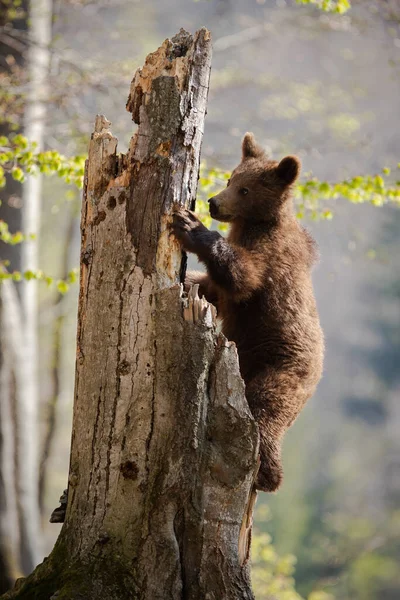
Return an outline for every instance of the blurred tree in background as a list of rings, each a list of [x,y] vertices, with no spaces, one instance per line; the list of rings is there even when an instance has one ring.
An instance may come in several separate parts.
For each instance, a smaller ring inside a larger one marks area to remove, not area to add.
[[[298,217],[320,221],[313,230],[319,239],[323,263],[316,280],[329,343],[326,376],[316,401],[292,431],[285,447],[286,482],[277,497],[261,497],[253,550],[253,577],[257,598],[297,599],[293,576],[297,556],[296,578],[301,595],[312,600],[393,600],[399,596],[399,515],[400,475],[398,431],[400,418],[396,402],[399,391],[398,361],[400,351],[398,237],[399,218],[395,206],[400,201],[398,128],[399,111],[394,100],[400,89],[400,9],[392,0],[361,2],[342,0],[255,1],[243,7],[236,0],[134,2],[125,8],[118,2],[66,1],[47,4],[46,29],[35,33],[31,15],[42,5],[37,1],[0,0],[0,252],[1,303],[0,548],[0,591],[18,574],[29,571],[43,551],[36,546],[42,536],[29,528],[42,529],[44,548],[51,548],[56,533],[44,523],[65,484],[68,457],[76,302],[74,283],[78,261],[78,233],[79,195],[88,135],[97,109],[106,112],[123,144],[130,138],[130,124],[120,108],[133,71],[143,55],[178,28],[170,13],[183,14],[181,25],[193,30],[204,23],[214,32],[215,57],[198,208],[207,220],[205,199],[225,181],[239,153],[239,135],[252,128],[273,154],[300,152],[306,172],[297,190]],[[43,90],[35,96],[35,64],[40,61],[46,73]],[[24,225],[30,203],[35,203],[42,224]],[[44,189],[31,190],[34,172],[57,176],[44,181]],[[331,281],[353,287],[356,295],[343,299]],[[344,208],[339,199],[366,206]],[[22,434],[31,423],[38,425],[36,432]],[[40,249],[36,262],[31,263],[33,248]],[[59,440],[56,449],[52,441],[56,432]],[[315,176],[306,171],[315,163]],[[366,78],[374,80],[366,91]]]

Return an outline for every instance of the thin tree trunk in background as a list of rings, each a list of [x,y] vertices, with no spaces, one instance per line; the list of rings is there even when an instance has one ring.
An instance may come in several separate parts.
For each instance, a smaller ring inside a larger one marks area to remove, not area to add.
[[[1,341],[0,354],[0,387],[1,391],[0,414],[0,549],[0,594],[11,588],[16,578],[22,575],[18,568],[19,562],[20,550],[19,527],[17,505],[15,469],[15,422],[12,407],[15,402],[13,395],[15,387],[10,379],[13,373],[13,369],[8,362],[12,357],[3,336]],[[3,302],[0,302],[0,314],[3,309]]]
[[[47,404],[46,427],[40,461],[39,474],[39,504],[42,517],[46,518],[45,512],[45,495],[48,472],[48,466],[53,442],[57,426],[57,411],[61,390],[61,370],[62,354],[61,349],[63,328],[65,320],[65,313],[62,302],[65,296],[58,292],[53,304],[49,309],[54,315],[52,322],[53,333],[52,334],[52,355],[50,359],[51,369],[51,394]],[[63,249],[62,258],[62,267],[61,278],[66,280],[70,269],[70,256],[76,222],[76,216],[70,209],[67,219],[66,235],[62,245]]]
[[[18,396],[24,376],[21,347],[21,339],[23,334],[19,300],[15,286],[12,281],[6,280],[1,284],[0,293],[0,329],[1,333],[0,348],[0,387],[1,391],[0,414],[0,426],[1,448],[0,460],[1,486],[0,527],[0,540],[2,561],[4,570],[1,578],[2,592],[6,591],[12,584],[16,577],[21,576],[20,566],[21,552],[20,519],[17,487],[18,487],[17,475],[18,471],[16,408],[18,404]]]
[[[235,346],[215,330],[215,310],[192,290],[187,298],[182,298],[182,256],[179,245],[170,237],[168,228],[174,204],[194,206],[210,72],[211,46],[209,31],[202,29],[193,38],[183,30],[147,58],[145,66],[135,74],[127,106],[139,126],[126,156],[116,154],[117,143],[105,118],[98,116],[90,144],[83,196],[80,296],[79,300],[74,415],[66,522],[50,557],[4,598],[133,599],[149,600],[252,599],[247,562],[250,524],[248,509],[253,503],[252,483],[257,466],[258,430],[246,402]]]
[[[22,345],[18,334],[22,334],[22,318],[17,290],[13,282],[9,281],[1,285],[0,294],[0,477],[0,594],[7,590],[21,573],[21,547],[17,492],[17,458],[16,454],[17,438],[16,410],[18,387],[21,381],[22,364],[16,361],[15,344]],[[26,33],[28,26],[25,0],[21,4],[22,13],[10,22],[9,17],[10,3],[4,0],[0,0],[0,71],[3,81],[12,80],[17,88],[14,97],[10,86],[11,96],[3,95],[1,101],[1,111],[5,118],[0,121],[0,135],[10,136],[14,126],[20,124],[21,101],[20,90],[23,86],[23,77],[25,61],[25,43],[17,42],[10,36],[4,34],[6,30],[4,26],[9,23],[19,32]],[[8,174],[6,178],[6,187],[1,191],[0,218],[6,222],[13,233],[21,230],[21,201],[22,185]],[[21,270],[21,245],[11,245],[0,241],[0,260],[9,262],[8,271]],[[10,331],[9,323],[13,323],[14,330]],[[24,133],[20,126],[19,133]]]
[[[20,402],[17,408],[18,422],[19,490],[19,499],[21,507],[22,564],[27,573],[41,560],[41,534],[39,500],[39,426],[38,419],[39,399],[38,360],[39,355],[38,338],[38,307],[37,284],[35,280],[22,282],[21,299],[24,323],[24,354],[23,361],[25,375],[20,395]],[[47,94],[47,80],[50,56],[49,45],[51,41],[52,0],[36,0],[30,3],[29,15],[30,23],[30,43],[27,56],[28,78],[28,88],[25,111],[25,134],[28,139],[37,143],[40,150],[43,146],[43,142]],[[40,220],[42,185],[42,178],[40,174],[28,177],[23,187],[23,231],[27,234],[35,234],[35,239],[25,241],[22,250],[22,270],[37,271],[39,267],[38,260],[38,240],[40,229]]]
[[[19,133],[23,133],[20,112],[21,93],[19,89],[23,87],[23,72],[25,64],[25,55],[26,45],[20,41],[14,45],[15,40],[10,36],[4,35],[5,26],[9,24],[23,35],[28,30],[27,16],[25,12],[24,17],[9,21],[8,14],[10,7],[8,0],[0,0],[0,74],[2,78],[2,85],[9,78],[18,87],[13,96],[13,88],[10,84],[10,98],[2,94],[0,101],[0,112],[3,116],[0,120],[0,135],[9,136],[13,131],[12,126],[20,124]],[[8,224],[9,230],[13,233],[21,230],[21,199],[22,189],[21,182],[14,180],[10,175],[6,175],[6,187],[1,191],[0,218]],[[0,240],[0,257],[2,261],[9,261],[9,272],[21,270],[21,245],[13,245],[7,244]],[[24,0],[21,7],[26,10],[26,1]]]

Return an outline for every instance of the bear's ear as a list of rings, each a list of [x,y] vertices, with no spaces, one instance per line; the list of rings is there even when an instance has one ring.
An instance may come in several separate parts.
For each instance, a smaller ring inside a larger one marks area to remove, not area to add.
[[[242,144],[242,161],[251,158],[262,158],[265,154],[264,150],[256,143],[253,133],[247,132],[244,137]]]
[[[278,176],[286,183],[284,184],[290,185],[294,183],[298,177],[300,173],[301,167],[301,163],[299,159],[295,156],[287,156],[281,160],[276,169]]]

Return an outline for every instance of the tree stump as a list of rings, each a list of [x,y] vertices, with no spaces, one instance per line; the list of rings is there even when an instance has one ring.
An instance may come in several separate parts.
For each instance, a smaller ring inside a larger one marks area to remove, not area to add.
[[[186,298],[181,289],[185,266],[178,243],[169,235],[169,224],[174,203],[194,207],[210,72],[211,44],[209,31],[202,29],[193,37],[183,30],[147,57],[144,67],[135,73],[127,106],[138,126],[126,155],[116,155],[117,143],[105,118],[98,115],[90,144],[83,192],[81,268],[78,320],[76,378],[67,517],[53,552],[28,579],[20,582],[7,598],[74,599],[201,600],[252,599],[247,562],[249,531],[248,507],[253,505],[252,481],[257,468],[258,430],[246,402],[235,346],[215,330],[215,310],[192,289]]]

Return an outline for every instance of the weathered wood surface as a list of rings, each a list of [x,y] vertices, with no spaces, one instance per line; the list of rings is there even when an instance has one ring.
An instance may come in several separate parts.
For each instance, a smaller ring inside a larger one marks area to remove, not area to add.
[[[182,298],[182,254],[168,230],[173,203],[194,206],[210,70],[211,48],[210,34],[203,28],[193,37],[183,31],[146,58],[146,65],[135,74],[127,106],[138,125],[127,156],[116,155],[117,144],[104,117],[98,117],[90,144],[83,194],[81,267],[74,413],[67,518],[52,555],[10,597],[33,598],[38,589],[43,599],[137,598],[143,600],[251,599],[245,534],[239,554],[239,536],[243,521],[248,532],[247,506],[257,461],[258,430],[246,403],[235,347],[215,330],[215,310],[192,290],[189,298]]]

